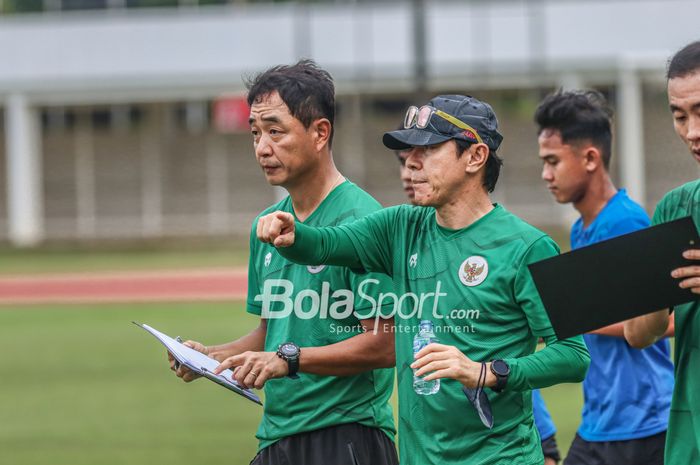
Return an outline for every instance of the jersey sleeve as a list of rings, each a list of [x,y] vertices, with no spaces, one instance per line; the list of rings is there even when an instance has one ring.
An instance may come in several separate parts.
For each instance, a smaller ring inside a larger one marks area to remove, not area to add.
[[[533,281],[527,265],[557,255],[559,251],[555,242],[547,236],[543,236],[533,243],[523,257],[515,281],[515,294],[518,302],[525,313],[533,335],[544,337],[546,348],[527,356],[506,360],[511,369],[506,389],[520,391],[546,387],[556,384],[568,382],[580,382],[584,378],[590,363],[590,356],[581,335],[561,341],[557,339]]]
[[[249,241],[248,279],[247,296],[247,303],[246,308],[248,313],[254,314],[260,316],[262,313],[262,306],[254,299],[258,295],[262,293],[259,285],[260,281],[258,275],[257,267],[254,265],[260,261],[257,258],[257,251],[259,248],[260,243],[257,239],[256,228],[257,230],[257,218],[253,223]]]
[[[392,238],[399,213],[398,207],[392,207],[375,212],[349,224],[335,227],[313,228],[297,222],[295,226],[295,242],[292,246],[278,249],[279,253],[290,261],[302,264],[324,264],[345,266],[357,271],[375,272],[392,275],[392,246],[394,242]]]
[[[530,245],[519,264],[514,283],[514,294],[517,302],[525,314],[532,332],[534,335],[542,337],[555,334],[552,327],[528,267],[532,263],[558,255],[559,249],[552,239],[547,236],[542,236]]]
[[[393,305],[390,299],[384,299],[384,304],[380,308],[381,295],[392,291],[393,285],[391,278],[386,274],[377,272],[371,273],[357,271],[353,272],[346,266],[345,271],[351,289],[353,289],[355,306],[354,312],[358,320],[381,318],[385,318],[392,315]],[[365,213],[360,217],[354,217],[342,223],[343,226],[351,224],[368,215],[381,210],[377,209],[370,212]],[[354,241],[352,245],[356,248]]]
[[[582,335],[558,341],[554,335],[544,337],[546,348],[524,357],[504,360],[510,366],[510,373],[506,386],[507,391],[521,391],[547,387],[562,383],[577,383],[583,381],[590,364],[590,355],[583,340]]]

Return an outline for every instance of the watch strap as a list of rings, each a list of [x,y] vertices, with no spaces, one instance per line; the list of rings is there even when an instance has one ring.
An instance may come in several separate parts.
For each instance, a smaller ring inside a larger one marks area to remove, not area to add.
[[[292,379],[296,379],[299,377],[297,373],[298,373],[299,367],[300,348],[296,344],[288,342],[280,345],[277,350],[276,355],[283,360],[287,362],[288,368],[288,372],[287,377]],[[291,356],[285,354],[282,350],[283,345],[293,345],[297,349],[295,355]]]
[[[297,357],[287,358],[288,368],[288,374],[287,376],[292,379],[296,379],[299,377],[297,373],[298,373],[299,367],[299,355],[295,356]]]

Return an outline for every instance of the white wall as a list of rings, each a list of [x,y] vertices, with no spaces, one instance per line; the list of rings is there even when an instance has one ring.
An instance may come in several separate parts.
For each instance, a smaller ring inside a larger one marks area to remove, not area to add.
[[[0,27],[0,94],[22,91],[41,101],[129,101],[162,98],[211,96],[226,90],[242,90],[241,75],[275,64],[292,62],[302,56],[312,56],[335,75],[340,92],[353,91],[358,85],[366,90],[389,90],[409,87],[413,66],[411,3],[377,3],[352,6],[284,4],[168,10],[64,13],[1,17]],[[478,84],[494,79],[519,78],[560,73],[564,70],[609,74],[621,61],[633,60],[662,71],[665,58],[684,43],[700,37],[697,27],[700,3],[696,0],[541,1],[458,2],[432,1],[426,7],[428,73],[432,80],[471,79]]]

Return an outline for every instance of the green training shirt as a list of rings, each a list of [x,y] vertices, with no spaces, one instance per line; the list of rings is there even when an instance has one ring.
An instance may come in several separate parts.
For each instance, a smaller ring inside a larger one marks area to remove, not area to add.
[[[302,348],[330,345],[347,339],[363,332],[358,316],[369,318],[374,317],[368,302],[359,298],[359,293],[365,291],[369,294],[390,287],[391,282],[387,276],[354,274],[348,268],[335,266],[309,266],[292,263],[280,256],[273,246],[259,242],[256,235],[257,218],[253,224],[250,242],[249,275],[247,311],[267,319],[266,351],[276,351],[281,343],[292,341]],[[282,378],[267,381],[264,388],[265,395],[264,414],[256,436],[259,440],[259,449],[263,449],[278,440],[291,435],[336,425],[354,422],[381,429],[393,440],[395,432],[392,410],[388,403],[393,387],[394,369],[375,369],[358,375],[339,377],[299,373],[299,379]],[[333,190],[304,223],[313,226],[342,225],[381,208],[380,204],[368,194],[347,180]],[[262,212],[260,216],[279,210],[294,214],[292,200],[288,197]],[[360,282],[367,279],[373,280],[367,288],[359,289]]]
[[[556,255],[559,249],[547,235],[524,222],[497,204],[492,211],[468,227],[460,230],[449,230],[438,225],[432,208],[405,206],[388,208],[343,227],[315,229],[297,224],[295,246],[278,250],[292,260],[335,263],[386,273],[394,278],[395,294],[380,296],[375,305],[395,303],[396,349],[399,398],[399,440],[402,465],[497,464],[541,464],[543,459],[540,441],[532,416],[531,389],[563,382],[582,381],[590,359],[581,337],[557,342],[526,264]],[[433,320],[439,342],[457,347],[472,360],[485,362],[501,358],[509,363],[512,373],[502,394],[486,389],[493,410],[494,424],[491,430],[484,427],[458,381],[442,379],[439,393],[429,396],[416,395],[412,386],[413,339],[421,319]],[[533,355],[539,336],[544,338],[549,346]]]
[[[675,307],[675,384],[667,433],[667,444],[665,450],[665,464],[670,465],[685,465],[693,463],[700,463],[700,375],[697,370],[700,370],[700,299],[693,302]],[[666,194],[657,206],[652,222],[656,224],[667,222],[691,215],[700,230],[700,180],[696,180],[679,187]]]

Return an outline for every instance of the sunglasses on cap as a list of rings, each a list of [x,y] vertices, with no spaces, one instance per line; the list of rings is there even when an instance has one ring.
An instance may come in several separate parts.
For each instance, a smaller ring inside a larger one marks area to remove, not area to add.
[[[449,114],[428,105],[425,105],[419,108],[416,106],[410,106],[407,110],[404,121],[404,129],[410,129],[414,127],[418,129],[425,129],[430,123],[433,116],[438,116],[455,126],[465,131],[463,135],[474,140],[479,143],[484,143],[476,130],[467,124],[455,117]]]

